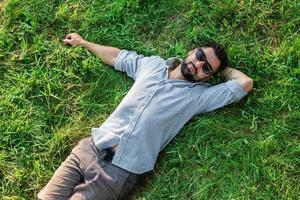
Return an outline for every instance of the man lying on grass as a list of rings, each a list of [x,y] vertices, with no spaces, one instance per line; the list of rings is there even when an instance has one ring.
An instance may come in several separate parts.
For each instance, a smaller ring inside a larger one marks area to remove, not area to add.
[[[203,47],[192,50],[184,60],[176,65],[176,59],[170,59],[166,60],[158,56],[145,57],[133,51],[121,50],[117,48],[95,44],[84,40],[79,34],[71,33],[66,36],[64,43],[74,46],[81,45],[95,54],[106,64],[113,67],[117,70],[124,72],[136,81],[117,108],[100,127],[92,129],[92,137],[81,140],[68,157],[57,170],[51,180],[39,194],[39,198],[44,200],[53,199],[57,200],[64,199],[79,199],[96,200],[123,199],[130,190],[135,186],[138,176],[153,169],[159,152],[169,143],[180,130],[193,116],[203,113],[208,112],[240,100],[252,89],[253,83],[252,79],[240,71],[227,67],[227,56],[225,50],[218,44]],[[219,72],[229,81],[212,86],[204,82]]]

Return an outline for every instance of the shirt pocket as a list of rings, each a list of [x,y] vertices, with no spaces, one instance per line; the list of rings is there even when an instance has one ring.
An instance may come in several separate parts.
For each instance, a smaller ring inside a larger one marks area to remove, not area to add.
[[[164,111],[170,111],[175,112],[183,110],[187,105],[188,102],[190,102],[189,97],[189,95],[183,94],[173,93],[173,95],[170,91],[170,94],[166,94],[156,95],[154,98],[155,105],[156,105],[161,109]]]

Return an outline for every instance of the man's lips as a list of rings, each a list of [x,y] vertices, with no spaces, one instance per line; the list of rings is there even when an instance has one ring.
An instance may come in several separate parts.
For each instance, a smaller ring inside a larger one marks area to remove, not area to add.
[[[193,63],[191,62],[189,62],[188,67],[190,71],[194,74],[196,74],[197,70]]]

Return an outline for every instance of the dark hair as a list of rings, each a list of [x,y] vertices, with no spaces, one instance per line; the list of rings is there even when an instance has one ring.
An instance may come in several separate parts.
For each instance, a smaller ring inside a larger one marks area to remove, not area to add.
[[[205,45],[205,47],[209,47],[213,48],[213,49],[215,53],[215,54],[220,61],[221,64],[220,65],[216,73],[223,71],[227,66],[228,64],[227,54],[224,48],[219,44],[215,42],[210,42]]]

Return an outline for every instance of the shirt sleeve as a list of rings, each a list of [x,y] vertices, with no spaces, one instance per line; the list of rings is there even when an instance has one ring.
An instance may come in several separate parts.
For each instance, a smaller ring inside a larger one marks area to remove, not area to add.
[[[200,106],[196,106],[197,108],[197,112],[196,114],[213,111],[214,110],[225,106],[232,103],[237,102],[242,99],[242,98],[248,94],[246,90],[235,80],[231,80],[224,83],[209,87],[202,92],[199,92],[199,95],[197,96],[196,103]]]
[[[126,72],[127,75],[135,80],[141,72],[147,68],[147,64],[149,64],[149,62],[153,60],[154,57],[145,57],[144,55],[138,54],[134,51],[122,50],[118,55],[114,65],[114,68],[119,71]]]

